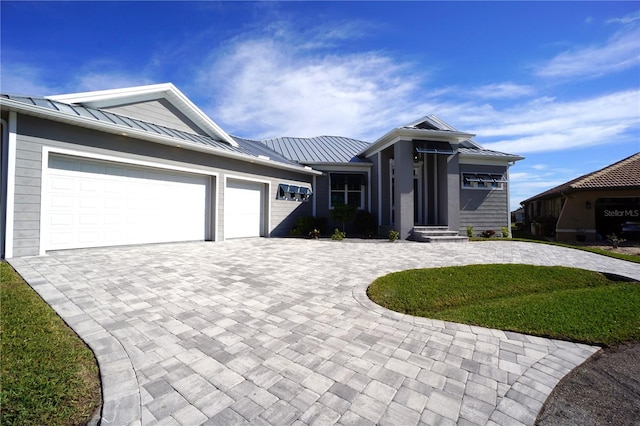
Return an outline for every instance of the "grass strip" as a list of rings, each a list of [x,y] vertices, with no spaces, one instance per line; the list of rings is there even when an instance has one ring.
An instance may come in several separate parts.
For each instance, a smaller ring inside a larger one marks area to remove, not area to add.
[[[640,263],[640,256],[622,253],[618,253],[607,250],[594,247],[585,246],[581,245],[574,245],[563,243],[551,241],[541,240],[536,240],[521,238],[512,238],[510,239],[504,239],[507,241],[513,241],[532,242],[541,244],[545,244],[558,246],[580,250],[594,253],[635,263]]]
[[[50,307],[37,295],[6,262],[0,262],[0,359],[1,363],[0,370],[0,425],[71,425],[86,424],[101,404],[101,394],[98,368],[93,353]]]
[[[500,264],[409,270],[391,274],[378,278],[367,290],[368,296],[375,302],[391,310],[413,315],[480,326],[605,346],[609,346],[626,341],[640,341],[640,283],[634,282],[613,281],[600,273],[571,268]]]

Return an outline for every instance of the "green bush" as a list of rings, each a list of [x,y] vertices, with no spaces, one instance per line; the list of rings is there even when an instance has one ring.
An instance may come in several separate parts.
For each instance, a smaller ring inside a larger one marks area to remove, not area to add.
[[[474,237],[474,233],[475,231],[473,226],[467,226],[466,231],[467,237],[471,238]]]
[[[341,231],[337,228],[335,228],[334,232],[331,236],[331,239],[334,240],[339,241],[343,240],[346,236],[346,233]]]
[[[375,216],[366,210],[358,210],[355,215],[354,224],[354,233],[361,235],[365,235],[369,237],[373,237],[376,233],[377,224]]]
[[[395,230],[391,229],[389,232],[389,236],[388,237],[389,241],[393,242],[399,239],[399,232]]]
[[[321,233],[326,233],[327,219],[322,217],[306,216],[299,216],[296,220],[295,226],[290,232],[290,236],[309,236],[312,231],[317,230]]]
[[[347,204],[336,204],[331,211],[331,216],[332,220],[342,223],[342,231],[345,232],[345,224],[348,223],[353,222],[356,216],[357,208],[356,206]]]
[[[479,235],[484,238],[491,238],[495,235],[495,231],[491,230],[485,230]]]

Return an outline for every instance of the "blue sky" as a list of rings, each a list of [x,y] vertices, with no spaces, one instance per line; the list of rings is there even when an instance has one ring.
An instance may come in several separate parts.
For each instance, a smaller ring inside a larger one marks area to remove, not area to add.
[[[373,141],[392,128],[433,113],[460,130],[476,134],[475,140],[485,147],[527,157],[511,168],[511,206],[514,210],[522,200],[568,180],[600,168],[640,151],[640,4],[636,1],[618,2],[162,2],[0,2],[1,23],[0,92],[38,96],[172,82],[227,132],[245,137],[338,135]]]

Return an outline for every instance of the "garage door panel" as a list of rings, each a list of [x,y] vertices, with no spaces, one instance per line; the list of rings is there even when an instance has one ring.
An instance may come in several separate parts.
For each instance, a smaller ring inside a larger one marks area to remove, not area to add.
[[[228,180],[225,190],[224,204],[225,215],[224,219],[225,239],[232,238],[258,237],[263,235],[262,231],[264,219],[263,202],[264,184],[253,182],[232,180]]]
[[[45,239],[45,250],[98,246],[194,240],[205,240],[207,208],[206,204],[209,182],[208,177],[113,163],[106,163],[80,158],[72,160],[57,156],[50,156],[48,174],[47,214],[44,220],[48,223]]]

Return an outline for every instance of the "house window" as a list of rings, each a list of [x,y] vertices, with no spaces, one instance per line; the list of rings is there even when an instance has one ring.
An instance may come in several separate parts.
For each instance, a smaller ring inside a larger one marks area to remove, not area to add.
[[[353,205],[360,209],[364,209],[364,204],[365,198],[364,194],[365,188],[365,179],[363,174],[342,174],[330,173],[330,185],[331,189],[330,194],[330,204],[332,208],[338,204],[346,204]]]
[[[298,201],[307,202],[310,200],[312,193],[311,189],[306,187],[302,187],[280,183],[278,187],[276,198],[280,200]]]
[[[508,182],[502,174],[488,173],[462,173],[462,183],[461,181],[462,188],[469,189],[483,189],[487,190],[498,189],[503,189],[503,185]]]

